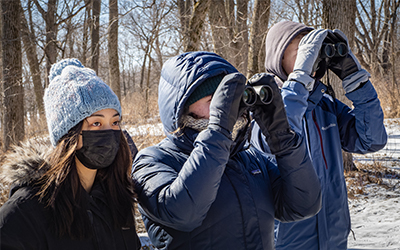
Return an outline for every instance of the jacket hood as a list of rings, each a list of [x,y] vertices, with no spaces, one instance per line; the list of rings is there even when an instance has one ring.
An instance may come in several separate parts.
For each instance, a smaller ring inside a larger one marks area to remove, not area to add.
[[[265,43],[266,47],[265,68],[266,72],[271,73],[277,76],[282,83],[287,80],[287,76],[288,76],[282,67],[282,61],[284,53],[287,47],[294,38],[299,34],[303,32],[312,30],[314,29],[303,24],[291,21],[281,21],[270,28],[267,34]]]
[[[48,156],[52,148],[50,141],[46,140],[34,139],[36,140],[30,140],[21,144],[22,145],[13,147],[12,151],[8,152],[2,165],[0,175],[0,181],[12,185],[14,191],[19,187],[27,185],[37,180],[48,170],[49,166],[47,163]]]
[[[238,72],[237,69],[224,59],[216,54],[209,52],[199,51],[197,52],[188,52],[174,57],[165,62],[162,69],[159,85],[158,101],[160,116],[163,126],[165,134],[170,138],[175,137],[172,133],[178,129],[180,125],[180,119],[184,111],[186,101],[191,94],[205,79],[222,74],[228,74]]]

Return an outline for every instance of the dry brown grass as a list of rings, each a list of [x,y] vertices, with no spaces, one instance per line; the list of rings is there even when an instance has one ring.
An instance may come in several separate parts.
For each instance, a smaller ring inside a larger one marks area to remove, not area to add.
[[[400,179],[400,171],[389,168],[384,166],[379,162],[375,162],[371,164],[356,163],[357,170],[353,171],[346,171],[345,176],[347,184],[348,193],[348,197],[352,199],[356,198],[359,195],[365,194],[365,186],[373,184],[378,185],[383,188],[388,189],[394,188],[393,185],[388,182],[387,179]]]
[[[400,117],[400,89],[398,89],[394,86],[388,81],[378,77],[372,77],[371,80],[378,94],[378,97],[381,103],[382,108],[385,116],[385,118],[393,118]]]

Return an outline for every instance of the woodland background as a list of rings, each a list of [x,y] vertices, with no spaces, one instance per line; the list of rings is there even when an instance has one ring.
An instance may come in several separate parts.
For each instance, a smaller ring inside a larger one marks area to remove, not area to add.
[[[316,28],[341,29],[348,37],[353,51],[364,68],[370,72],[384,109],[385,118],[400,117],[400,63],[399,0],[191,0],[0,0],[0,98],[0,163],[11,146],[29,138],[48,135],[43,105],[43,94],[48,82],[48,72],[52,64],[64,58],[76,57],[86,66],[93,68],[120,98],[123,108],[123,122],[130,126],[159,122],[157,101],[159,77],[163,63],[170,57],[187,51],[202,50],[216,52],[233,64],[239,71],[249,77],[264,70],[265,50],[265,36],[272,25],[283,20],[297,21]],[[140,149],[158,142],[163,136],[138,136],[133,138]],[[351,105],[345,97],[339,81],[330,73],[330,80],[339,99]],[[351,154],[345,154],[346,169],[351,170],[355,168]]]
[[[317,28],[339,28],[348,36],[353,50],[361,63],[372,75],[385,109],[386,117],[399,117],[399,65],[396,61],[400,55],[399,36],[399,0],[253,0],[137,0],[133,1],[119,0],[1,0],[1,34],[0,53],[1,106],[0,113],[1,147],[4,152],[12,145],[25,139],[47,131],[43,107],[43,94],[48,82],[48,72],[52,64],[63,58],[76,57],[85,65],[94,69],[121,99],[124,107],[124,120],[128,123],[148,122],[147,119],[157,117],[157,89],[162,63],[170,57],[186,51],[203,50],[216,52],[225,58],[247,76],[262,72],[265,57],[264,40],[270,26],[284,19],[298,21]],[[346,101],[339,83],[335,89],[339,98]]]

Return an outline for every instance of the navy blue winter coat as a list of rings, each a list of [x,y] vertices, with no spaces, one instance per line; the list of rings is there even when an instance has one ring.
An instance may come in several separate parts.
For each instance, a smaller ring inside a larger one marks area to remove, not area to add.
[[[180,122],[185,102],[195,88],[207,78],[221,74],[229,74],[237,72],[235,68],[216,54],[207,52],[193,52],[174,57],[165,63],[162,70],[159,88],[159,106],[161,118],[167,138],[158,144],[140,151],[135,159],[132,176],[135,182],[142,216],[150,238],[154,245],[160,249],[274,249],[274,219],[285,221],[294,221],[310,217],[320,209],[320,186],[306,149],[305,141],[300,136],[294,146],[276,157],[277,165],[254,147],[243,147],[249,128],[242,131],[239,141],[234,142],[222,133],[209,128],[199,132],[186,127],[180,137],[174,133],[180,126]]]
[[[362,84],[358,89],[346,94],[347,98],[353,102],[353,109],[344,104],[326,93],[327,87],[319,81],[316,82],[313,90],[310,94],[302,84],[294,81],[288,81],[281,65],[284,51],[290,42],[300,33],[312,29],[304,25],[289,21],[284,21],[271,28],[267,37],[267,52],[265,65],[267,72],[275,74],[277,81],[285,81],[282,87],[282,95],[289,121],[294,130],[307,138],[308,146],[313,164],[321,183],[322,199],[322,208],[317,215],[302,221],[290,223],[277,223],[276,238],[276,249],[320,250],[337,249],[346,250],[348,237],[351,227],[347,196],[347,191],[344,173],[342,151],[361,154],[375,152],[384,147],[387,141],[387,136],[383,122],[383,114],[377,94],[370,81]],[[253,130],[251,143],[261,151],[268,152],[268,147],[257,124]]]

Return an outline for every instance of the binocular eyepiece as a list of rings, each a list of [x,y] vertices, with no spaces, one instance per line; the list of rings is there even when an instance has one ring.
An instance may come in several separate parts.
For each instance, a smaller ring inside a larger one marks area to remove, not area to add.
[[[348,53],[348,49],[346,44],[342,42],[339,42],[334,44],[330,43],[323,43],[320,52],[320,58],[324,58],[341,57],[345,57]]]
[[[246,87],[242,96],[242,102],[244,105],[249,107],[255,105],[266,105],[271,103],[273,99],[272,91],[271,87],[267,85],[263,85],[255,86],[246,85]]]

